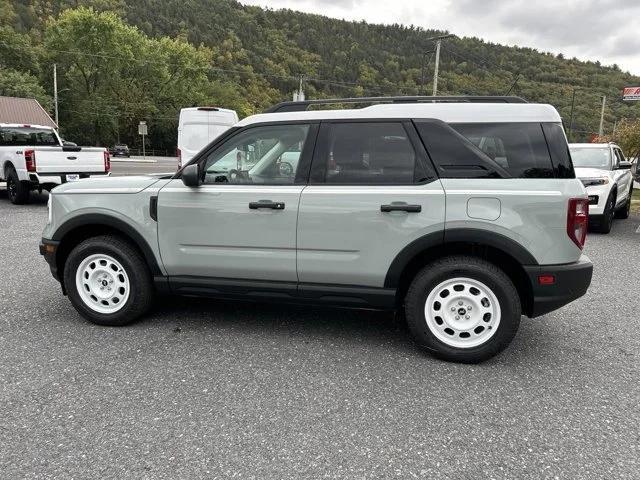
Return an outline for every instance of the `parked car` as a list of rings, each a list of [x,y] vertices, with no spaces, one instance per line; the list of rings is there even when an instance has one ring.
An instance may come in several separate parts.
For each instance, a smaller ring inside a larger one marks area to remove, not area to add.
[[[82,147],[63,142],[53,128],[46,126],[18,124],[0,124],[0,181],[6,181],[8,197],[13,204],[22,204],[28,200],[29,192],[33,190],[49,190],[61,184],[95,176],[108,176],[110,172],[110,157],[107,149]]]
[[[112,150],[112,154],[114,157],[117,156],[125,157],[129,158],[130,156],[129,147],[125,144],[115,144]]]
[[[194,107],[192,108],[184,108],[180,111],[178,131],[178,146],[177,150],[178,162],[178,168],[187,163],[203,148],[233,125],[238,122],[238,114],[233,110],[215,107]]]
[[[626,160],[620,147],[614,143],[596,144],[582,143],[580,144],[570,144],[570,150],[577,177],[581,180],[587,190],[589,197],[589,213],[590,225],[602,233],[609,233],[612,227],[614,217],[624,219],[629,218],[634,180],[631,171],[632,164]]]
[[[403,309],[417,344],[449,361],[476,362],[492,357],[512,342],[522,314],[537,318],[582,296],[591,282],[592,264],[582,252],[587,233],[588,199],[584,186],[576,179],[559,114],[550,105],[528,104],[512,97],[443,99],[397,97],[365,108],[304,111],[313,101],[286,103],[273,107],[269,113],[248,117],[213,141],[176,174],[160,178],[148,176],[96,179],[55,189],[51,198],[49,219],[40,248],[62,288],[82,317],[101,325],[127,325],[143,315],[153,303],[154,293],[280,301],[372,309]],[[253,152],[254,165],[246,170],[228,169],[229,152]],[[363,99],[340,99],[340,103],[361,103]]]

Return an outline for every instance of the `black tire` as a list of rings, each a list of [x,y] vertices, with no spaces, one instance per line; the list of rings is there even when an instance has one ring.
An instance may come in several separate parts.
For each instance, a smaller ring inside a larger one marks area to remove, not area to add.
[[[406,295],[404,305],[408,325],[418,345],[444,360],[465,363],[476,363],[484,361],[498,354],[509,345],[518,330],[521,314],[521,304],[517,290],[507,275],[495,265],[479,258],[467,256],[449,256],[436,261],[426,266],[415,276]],[[492,336],[480,345],[462,348],[446,344],[435,336],[426,318],[425,306],[430,293],[439,285],[448,280],[452,280],[458,276],[480,282],[490,289],[497,299],[501,313],[498,324]]]
[[[596,230],[601,233],[606,234],[610,233],[613,224],[613,220],[615,215],[615,206],[617,194],[614,190],[608,197],[606,206],[600,222]]]
[[[631,209],[631,205],[633,190],[633,186],[632,186],[629,191],[628,197],[623,207],[616,211],[615,218],[620,219],[626,219],[629,217]]]
[[[103,235],[84,240],[71,251],[65,264],[63,280],[71,302],[76,309],[84,318],[98,325],[111,326],[122,326],[132,323],[148,311],[153,301],[154,291],[151,275],[144,259],[140,252],[124,238],[114,235]],[[82,298],[76,283],[76,273],[82,262],[90,256],[96,254],[103,254],[111,257],[121,264],[129,280],[129,295],[122,308],[114,313],[104,313],[98,312],[88,306]]]
[[[30,187],[29,182],[20,181],[16,171],[12,168],[7,169],[7,196],[12,203],[18,205],[27,203],[29,199]]]

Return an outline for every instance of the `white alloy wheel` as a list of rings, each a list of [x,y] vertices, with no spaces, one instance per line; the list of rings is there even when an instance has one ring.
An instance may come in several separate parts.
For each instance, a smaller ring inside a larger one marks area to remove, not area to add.
[[[76,272],[76,287],[82,301],[93,311],[104,314],[112,314],[123,308],[130,294],[130,282],[126,272],[120,263],[111,256],[104,254],[95,254],[89,256],[80,263]]]
[[[454,278],[445,281],[436,286],[429,294],[426,301],[424,312],[427,325],[432,334],[443,343],[449,346],[459,348],[472,348],[483,344],[489,340],[496,332],[500,323],[501,311],[499,302],[495,294],[488,286],[481,282],[470,278]]]

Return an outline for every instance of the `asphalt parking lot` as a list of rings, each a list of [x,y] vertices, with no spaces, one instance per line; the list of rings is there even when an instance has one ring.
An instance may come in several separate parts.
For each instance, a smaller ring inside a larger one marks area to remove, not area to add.
[[[405,325],[390,314],[171,298],[162,298],[148,318],[128,328],[97,327],[81,319],[61,292],[37,250],[41,231],[46,220],[46,195],[36,196],[28,206],[12,206],[0,189],[0,478],[311,478],[574,479],[579,478],[638,479],[640,468],[640,233],[640,217],[615,222],[611,235],[590,234],[586,251],[595,264],[594,280],[586,297],[536,321],[524,319],[512,346],[500,356],[477,366],[450,364],[431,358],[413,346]]]

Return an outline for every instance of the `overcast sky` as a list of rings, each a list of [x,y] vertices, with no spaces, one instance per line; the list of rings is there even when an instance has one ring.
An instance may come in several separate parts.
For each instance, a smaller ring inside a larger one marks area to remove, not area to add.
[[[394,0],[239,0],[243,3],[276,9],[286,8],[352,20],[365,20],[371,23],[397,23],[441,30],[447,30],[460,36],[476,36],[490,42],[529,47],[586,60],[598,60],[607,66],[616,63],[623,69],[640,76],[640,0]]]

